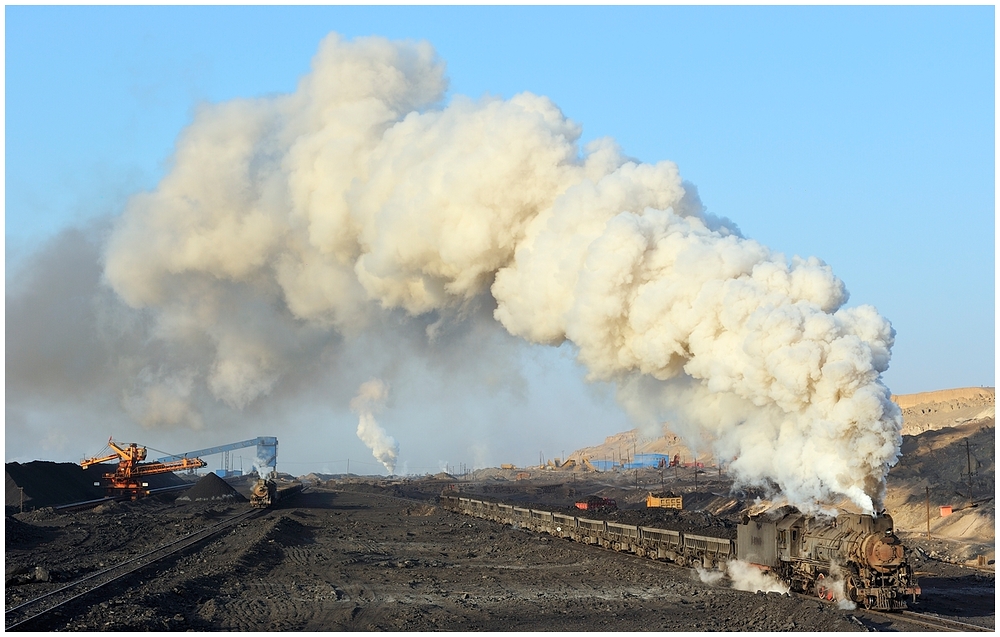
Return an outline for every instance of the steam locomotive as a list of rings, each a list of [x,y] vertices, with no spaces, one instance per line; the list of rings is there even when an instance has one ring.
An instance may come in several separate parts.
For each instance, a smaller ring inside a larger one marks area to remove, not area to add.
[[[274,480],[270,478],[261,478],[256,482],[251,490],[250,505],[254,508],[268,508],[277,504],[281,499],[289,497],[301,491],[304,486],[300,483],[282,484],[280,485]]]
[[[838,597],[845,598],[867,608],[881,610],[901,610],[906,608],[905,596],[911,596],[914,602],[921,591],[906,560],[906,550],[899,538],[895,535],[891,516],[883,512],[876,516],[842,513],[834,518],[818,518],[804,515],[791,507],[782,507],[756,516],[746,515],[738,527],[736,552],[739,558],[770,571],[795,590],[801,592],[815,592],[819,597],[831,601]]]
[[[737,527],[736,538],[697,534],[669,529],[629,525],[445,494],[439,498],[444,509],[607,548],[686,565],[720,568],[729,560],[740,559],[774,575],[795,591],[815,594],[826,601],[848,599],[866,608],[877,610],[905,610],[907,595],[915,601],[920,590],[906,560],[905,548],[894,533],[891,517],[884,513],[874,517],[850,514],[825,519],[807,516],[788,506],[755,515],[745,515]]]

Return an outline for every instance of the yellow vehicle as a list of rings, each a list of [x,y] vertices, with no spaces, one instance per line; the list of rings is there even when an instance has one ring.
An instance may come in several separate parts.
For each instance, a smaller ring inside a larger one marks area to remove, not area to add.
[[[664,494],[658,494],[648,493],[646,502],[647,508],[663,508],[683,510],[683,496],[676,496]]]

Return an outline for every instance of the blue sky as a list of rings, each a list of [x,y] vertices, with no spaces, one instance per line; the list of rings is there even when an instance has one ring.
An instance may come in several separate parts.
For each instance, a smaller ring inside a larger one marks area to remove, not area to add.
[[[200,103],[293,91],[323,36],[334,30],[349,38],[366,35],[428,40],[447,63],[451,94],[511,96],[524,90],[547,96],[583,128],[585,141],[606,135],[615,138],[627,154],[646,162],[671,159],[697,188],[708,210],[737,222],[744,234],[788,255],[819,256],[845,281],[853,304],[872,303],[898,330],[891,367],[883,378],[894,394],[994,384],[995,319],[994,114],[994,7],[49,7],[7,6],[6,15],[6,263],[8,282],[25,258],[63,228],[120,212],[129,194],[154,187],[166,170],[175,139]]]

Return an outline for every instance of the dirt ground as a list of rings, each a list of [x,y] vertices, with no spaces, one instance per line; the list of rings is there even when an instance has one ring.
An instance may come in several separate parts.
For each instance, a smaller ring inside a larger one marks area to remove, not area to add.
[[[608,631],[862,631],[870,629],[913,629],[894,625],[891,617],[878,618],[800,597],[736,591],[724,583],[704,584],[693,571],[566,541],[444,511],[435,503],[443,482],[425,479],[391,483],[357,480],[311,484],[304,493],[173,560],[145,570],[38,629],[85,631],[110,630],[223,630],[534,631],[541,630]],[[164,495],[72,514],[43,509],[6,518],[6,607],[246,508],[246,503],[219,501],[179,503]],[[920,605],[939,614],[990,627],[994,626],[993,575],[934,560],[915,553],[926,594]],[[565,500],[560,491],[625,490],[625,485],[608,485],[574,481],[572,486],[525,482],[507,495],[515,499]],[[459,483],[458,488],[481,489],[496,485]],[[34,580],[40,566],[48,581]]]

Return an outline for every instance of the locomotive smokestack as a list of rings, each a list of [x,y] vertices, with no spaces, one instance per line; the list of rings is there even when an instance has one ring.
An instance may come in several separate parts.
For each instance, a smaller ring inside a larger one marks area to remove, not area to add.
[[[900,451],[901,414],[879,376],[888,366],[895,331],[871,306],[847,308],[848,290],[819,258],[786,257],[741,234],[734,222],[709,214],[671,161],[647,164],[629,160],[609,138],[580,147],[581,128],[547,98],[524,92],[509,99],[454,97],[446,106],[444,67],[429,44],[366,38],[348,42],[333,34],[325,39],[294,94],[203,106],[178,141],[172,169],[155,190],[132,198],[106,248],[106,278],[125,302],[156,315],[163,338],[175,345],[209,343],[212,361],[196,364],[182,357],[158,374],[158,391],[179,387],[171,413],[183,413],[194,382],[203,383],[216,399],[238,410],[268,395],[289,371],[320,362],[314,344],[318,334],[358,336],[391,316],[426,322],[432,346],[439,320],[484,320],[469,308],[492,303],[496,322],[528,342],[554,346],[571,340],[591,379],[617,383],[621,401],[637,420],[653,423],[670,418],[691,445],[733,461],[728,470],[742,485],[775,486],[806,511],[843,495],[870,512],[883,497],[885,475]],[[396,463],[392,445],[376,450],[380,431],[369,412],[360,411],[359,433],[389,470]]]

